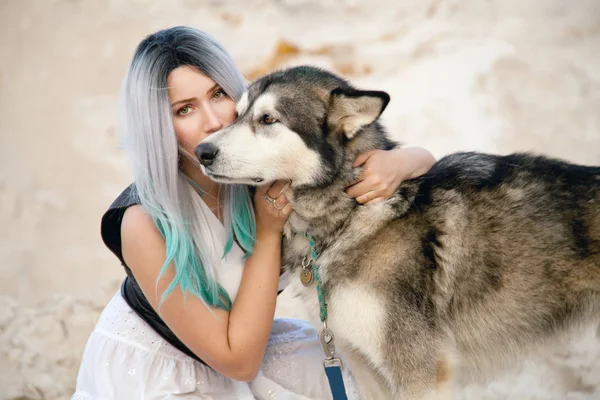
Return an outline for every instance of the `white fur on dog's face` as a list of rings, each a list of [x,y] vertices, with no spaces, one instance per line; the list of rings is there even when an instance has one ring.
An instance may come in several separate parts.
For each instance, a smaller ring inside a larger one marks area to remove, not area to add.
[[[242,115],[245,111],[249,104],[248,95],[248,91],[245,91],[239,100],[236,105],[236,111],[238,115]]]
[[[319,154],[308,147],[298,134],[291,130],[280,121],[273,124],[265,124],[258,122],[267,114],[279,120],[279,113],[276,107],[278,98],[272,93],[262,93],[254,102],[251,109],[247,109],[250,103],[246,92],[238,102],[237,109],[240,119],[228,127],[216,133],[205,139],[204,143],[211,143],[219,149],[218,155],[210,166],[203,168],[203,172],[212,179],[225,183],[254,184],[279,180],[291,180],[293,185],[304,185],[315,181],[321,168],[321,160]]]

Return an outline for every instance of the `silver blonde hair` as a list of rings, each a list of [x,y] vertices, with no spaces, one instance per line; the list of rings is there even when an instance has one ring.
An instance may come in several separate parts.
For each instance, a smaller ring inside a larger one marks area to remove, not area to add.
[[[180,168],[181,150],[178,145],[172,122],[172,114],[168,96],[167,79],[171,71],[180,66],[192,66],[213,80],[234,100],[238,100],[245,89],[245,80],[228,53],[221,44],[208,34],[189,27],[175,27],[151,34],[138,45],[123,84],[121,109],[123,113],[124,142],[131,164],[135,184],[141,205],[152,217],[166,241],[167,252],[161,276],[173,261],[176,276],[163,295],[162,300],[179,284],[184,293],[193,293],[208,305],[229,310],[231,303],[228,294],[216,281],[217,269],[223,256],[230,250],[235,238],[248,255],[252,250],[255,234],[255,223],[251,199],[247,186],[226,185],[222,199],[224,206],[224,219],[228,237],[225,248],[215,248],[214,233],[209,229],[208,216],[198,194]]]

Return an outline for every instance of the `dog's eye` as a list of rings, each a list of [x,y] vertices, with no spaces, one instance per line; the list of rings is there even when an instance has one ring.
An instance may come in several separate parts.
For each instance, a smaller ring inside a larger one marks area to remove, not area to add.
[[[275,118],[268,114],[266,114],[261,117],[260,122],[261,124],[270,125],[275,123],[278,122]]]

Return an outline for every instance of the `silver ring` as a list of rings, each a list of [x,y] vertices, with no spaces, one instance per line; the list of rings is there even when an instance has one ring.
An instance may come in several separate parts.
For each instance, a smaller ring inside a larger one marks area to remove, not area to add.
[[[275,207],[276,201],[277,200],[271,197],[267,194],[265,194],[265,196],[264,196],[266,201],[271,204]]]

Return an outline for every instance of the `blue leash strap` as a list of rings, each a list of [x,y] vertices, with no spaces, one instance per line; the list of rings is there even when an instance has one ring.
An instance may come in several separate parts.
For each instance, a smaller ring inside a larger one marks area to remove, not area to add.
[[[330,360],[324,360],[323,365],[329,382],[330,388],[332,394],[333,400],[348,400],[345,389],[342,372],[342,367],[341,360],[337,359],[332,359]],[[339,361],[339,365],[335,364]]]
[[[347,397],[342,373],[343,369],[343,363],[339,358],[335,358],[334,334],[328,329],[326,321],[323,321],[324,327],[319,333],[319,339],[326,357],[323,361],[323,365],[329,384],[333,399],[334,400],[347,400]]]

